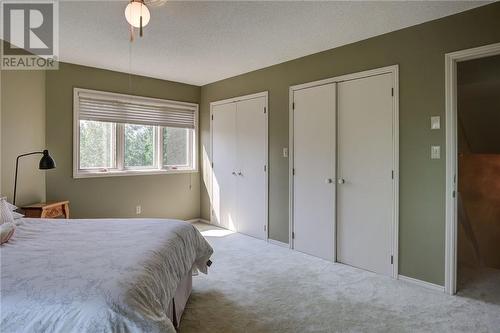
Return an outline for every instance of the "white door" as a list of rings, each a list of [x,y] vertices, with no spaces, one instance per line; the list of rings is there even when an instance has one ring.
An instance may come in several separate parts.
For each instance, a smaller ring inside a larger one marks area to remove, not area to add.
[[[339,184],[337,188],[337,261],[384,275],[392,276],[391,257],[392,253],[393,183],[392,175],[393,157],[393,120],[392,73],[374,76],[338,83],[338,172]]]
[[[293,167],[294,171],[293,188],[293,249],[329,260],[334,261],[334,252],[335,186],[335,132],[336,84],[330,84],[293,91]]]
[[[213,166],[212,189],[212,209],[213,207],[212,221],[220,225],[225,228],[236,231],[236,181],[237,177],[236,172],[236,103],[228,103],[230,104],[217,105],[213,107],[212,136],[212,158]]]
[[[266,239],[267,232],[266,203],[267,198],[266,194],[267,188],[266,176],[267,168],[266,164],[267,160],[267,125],[265,109],[267,104],[265,97],[256,98],[237,102],[236,130],[237,132],[237,191],[237,231],[261,239]]]

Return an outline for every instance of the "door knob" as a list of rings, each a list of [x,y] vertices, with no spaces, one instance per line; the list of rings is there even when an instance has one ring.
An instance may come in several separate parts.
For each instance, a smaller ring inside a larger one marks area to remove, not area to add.
[[[238,173],[239,176],[242,176],[242,172],[240,170]]]
[[[325,183],[328,184],[330,184],[334,181],[330,178],[326,178],[328,179],[325,179]]]
[[[236,173],[235,170],[234,172],[233,170],[232,175],[234,175],[235,177]]]
[[[338,179],[338,184],[345,184],[345,179],[341,178]]]

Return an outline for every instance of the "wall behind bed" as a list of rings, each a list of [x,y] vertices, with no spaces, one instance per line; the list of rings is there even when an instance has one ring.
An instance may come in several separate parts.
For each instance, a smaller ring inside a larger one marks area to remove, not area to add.
[[[178,174],[131,176],[72,179],[72,153],[73,91],[75,87],[190,102],[199,103],[200,87],[174,82],[155,79],[106,70],[65,63],[60,63],[59,70],[46,72],[46,144],[57,163],[57,168],[46,173],[46,194],[48,200],[70,199],[71,218],[140,217],[155,217],[189,219],[199,218],[200,182],[199,174]],[[142,215],[135,215],[135,205],[142,205]]]
[[[210,131],[209,102],[269,90],[269,170],[270,174],[269,213],[269,238],[288,243],[288,159],[282,156],[282,149],[289,145],[289,86],[327,78],[396,64],[400,66],[400,241],[399,265],[400,274],[442,285],[444,281],[445,241],[445,135],[444,127],[445,103],[445,53],[492,43],[500,42],[500,2],[458,14],[294,60],[203,86],[201,94],[200,132],[202,156],[210,156]],[[210,218],[210,199],[207,188],[202,184],[201,195],[201,218]],[[442,145],[441,160],[430,160],[430,145]],[[430,131],[430,116],[441,116],[442,130]]]
[[[45,146],[45,72],[36,70],[21,70],[17,71],[11,70],[1,70],[0,75],[1,96],[0,109],[0,186],[0,195],[5,196],[12,202],[15,170],[15,161],[17,156],[23,153],[43,150]],[[45,200],[45,172],[38,169],[39,155],[24,157],[20,162],[18,179],[17,200],[17,206]]]

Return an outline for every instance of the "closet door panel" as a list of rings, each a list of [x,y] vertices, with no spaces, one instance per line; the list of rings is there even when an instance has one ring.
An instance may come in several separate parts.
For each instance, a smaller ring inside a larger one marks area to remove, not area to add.
[[[237,147],[236,151],[237,161],[237,231],[261,239],[266,239],[266,198],[266,172],[265,168],[267,160],[267,144],[266,137],[267,133],[266,128],[267,124],[265,111],[266,103],[266,98],[262,97],[237,102],[236,124],[237,142]]]
[[[340,262],[388,276],[392,275],[391,257],[392,253],[393,183],[392,175],[393,155],[393,98],[391,92],[393,79],[390,73],[342,82],[338,86],[338,162],[338,174],[342,183],[337,188],[337,231],[338,235],[337,248],[337,258]]]
[[[212,158],[213,166],[212,189],[212,200],[213,210],[212,221],[220,225],[225,228],[236,231],[237,227],[236,216],[237,205],[236,196],[236,183],[237,179],[236,172],[236,103],[230,103],[228,104],[213,106],[212,135]]]
[[[294,170],[293,189],[293,230],[295,237],[293,241],[293,246],[296,250],[332,261],[334,261],[334,246],[335,232],[334,228],[335,214],[335,173],[336,119],[335,115],[336,103],[336,85],[330,84],[302,89],[293,92],[293,99],[295,107],[293,113],[293,166]]]

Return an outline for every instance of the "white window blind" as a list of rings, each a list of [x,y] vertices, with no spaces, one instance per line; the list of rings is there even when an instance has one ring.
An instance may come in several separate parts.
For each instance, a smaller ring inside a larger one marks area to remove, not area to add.
[[[78,89],[75,94],[76,101],[78,105],[79,117],[81,120],[133,124],[194,129],[196,128],[198,104],[166,100],[104,92],[82,89]]]

